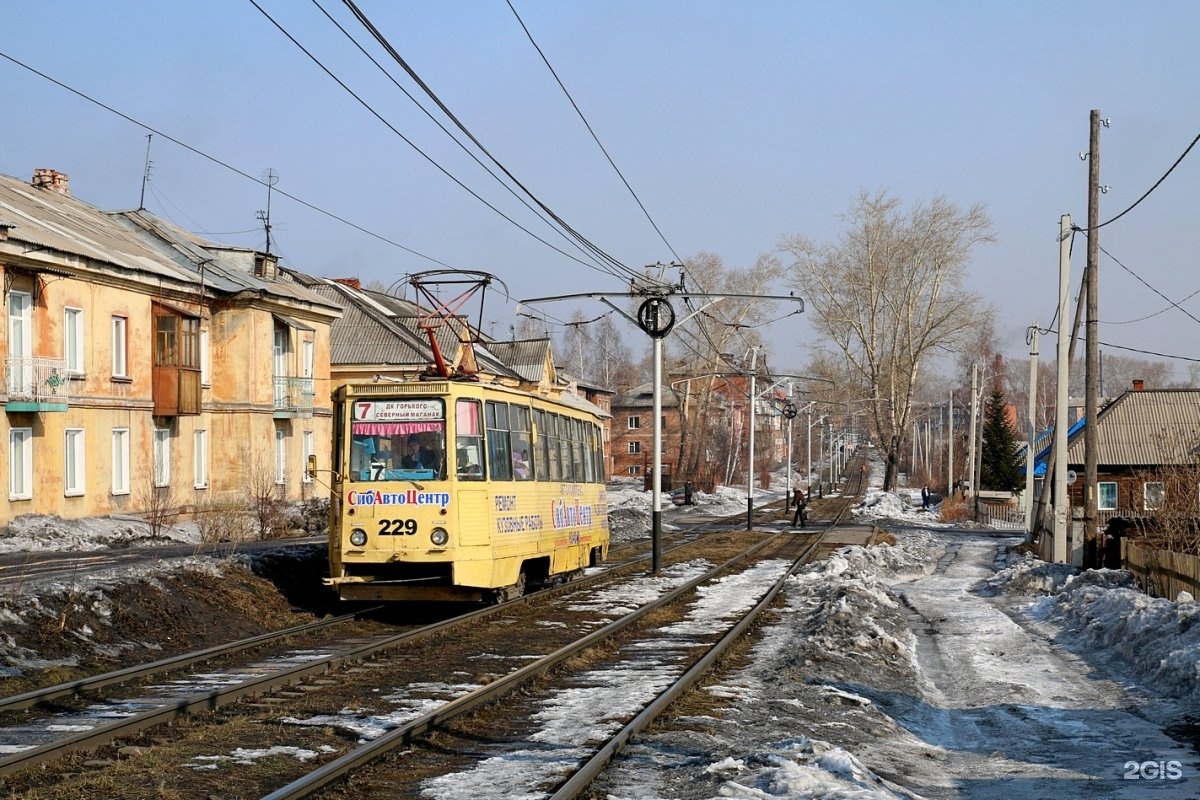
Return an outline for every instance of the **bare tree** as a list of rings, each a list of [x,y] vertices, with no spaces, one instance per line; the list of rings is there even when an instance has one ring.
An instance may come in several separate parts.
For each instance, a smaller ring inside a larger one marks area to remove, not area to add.
[[[851,370],[871,392],[870,412],[878,445],[886,455],[885,490],[895,484],[899,453],[909,421],[911,402],[922,365],[935,354],[954,351],[991,312],[979,297],[965,288],[966,266],[973,247],[994,240],[990,219],[981,205],[964,210],[942,197],[917,205],[905,214],[897,200],[881,190],[873,194],[861,192],[843,218],[847,226],[838,243],[819,245],[800,235],[785,238],[780,247],[794,258],[794,284],[808,302],[813,324],[826,343],[840,351]]]
[[[729,483],[746,465],[738,447],[746,441],[744,426],[732,414],[734,404],[747,408],[744,385],[721,375],[748,371],[752,360],[757,372],[765,373],[769,355],[755,326],[768,320],[773,308],[771,303],[730,298],[706,308],[701,301],[690,302],[688,310],[700,311],[672,334],[668,373],[678,382],[683,399],[685,417],[681,433],[679,460],[681,479],[695,479],[701,486],[721,482]],[[686,287],[695,292],[770,295],[772,286],[784,275],[779,258],[760,255],[753,266],[741,269],[726,268],[719,256],[703,252],[686,261]],[[750,358],[750,347],[759,350]]]

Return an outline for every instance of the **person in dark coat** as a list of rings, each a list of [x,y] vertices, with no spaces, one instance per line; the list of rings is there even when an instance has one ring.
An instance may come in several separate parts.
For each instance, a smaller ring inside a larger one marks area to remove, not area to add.
[[[797,486],[793,491],[793,498],[795,506],[795,511],[792,526],[803,528],[806,522],[806,499],[804,491]]]
[[[931,495],[928,486],[923,486],[921,493],[922,501],[922,507],[925,511],[929,509],[931,501]]]

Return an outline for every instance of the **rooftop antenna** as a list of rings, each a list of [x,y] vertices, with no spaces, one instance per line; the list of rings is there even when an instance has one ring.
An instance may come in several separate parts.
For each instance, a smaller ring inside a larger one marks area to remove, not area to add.
[[[274,168],[268,168],[261,175],[262,182],[266,184],[268,188],[266,211],[260,210],[257,213],[257,218],[263,222],[266,240],[265,251],[269,255],[271,251],[271,225],[270,218],[271,198],[273,186],[278,182],[279,176],[277,172]]]
[[[141,211],[145,209],[144,202],[146,187],[150,177],[153,162],[150,159],[150,152],[151,142],[153,134],[147,134],[147,144],[142,184],[138,210]]]

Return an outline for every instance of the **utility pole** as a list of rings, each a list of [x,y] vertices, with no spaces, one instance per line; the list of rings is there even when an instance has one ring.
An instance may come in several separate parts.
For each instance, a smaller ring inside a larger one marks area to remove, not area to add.
[[[1071,345],[1076,327],[1072,325],[1071,336],[1064,332],[1069,292],[1069,263],[1072,221],[1070,215],[1062,215],[1060,219],[1059,292],[1058,316],[1059,332],[1057,347],[1055,424],[1054,428],[1053,463],[1048,466],[1048,477],[1053,470],[1053,522],[1052,559],[1053,563],[1065,563],[1067,559],[1066,533],[1067,521],[1067,483],[1066,472],[1067,432],[1067,408],[1069,389],[1069,372],[1071,357]]]
[[[1036,444],[1037,428],[1035,419],[1038,371],[1038,328],[1036,323],[1029,328],[1028,336],[1030,347],[1030,367],[1029,390],[1027,409],[1027,445],[1025,485],[1025,544],[1030,544],[1033,538],[1034,522],[1033,508],[1034,500],[1034,476],[1037,454]]]
[[[747,495],[747,530],[753,530],[753,494],[755,433],[756,375],[756,362],[758,347],[750,347],[751,352],[749,390],[749,419]]]
[[[973,363],[971,375],[971,397],[968,452],[968,459],[966,467],[967,477],[973,497],[976,498],[975,507],[976,513],[978,509],[978,488],[975,473],[976,444],[977,404],[978,365]]]
[[[952,496],[954,491],[954,462],[953,458],[954,450],[954,412],[953,393],[952,390],[949,396],[947,418],[947,496]]]
[[[1098,437],[1096,421],[1098,406],[1098,290],[1099,164],[1100,111],[1093,109],[1090,114],[1089,172],[1088,183],[1087,310],[1085,353],[1085,421],[1084,440],[1085,444],[1084,505],[1084,550],[1082,566],[1094,565],[1098,538],[1097,484],[1098,480]]]

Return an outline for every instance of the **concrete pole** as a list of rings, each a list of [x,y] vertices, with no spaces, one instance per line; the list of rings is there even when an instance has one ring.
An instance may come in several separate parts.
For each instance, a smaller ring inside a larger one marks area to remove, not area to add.
[[[652,511],[652,574],[657,574],[661,565],[661,533],[662,425],[661,401],[662,383],[662,337],[654,337],[653,342],[653,423],[652,496],[653,500]]]
[[[1037,431],[1035,421],[1038,369],[1038,328],[1035,323],[1029,330],[1030,354],[1030,368],[1029,393],[1027,407],[1027,447],[1025,489],[1025,544],[1031,544],[1033,536],[1034,474],[1037,454],[1035,440]]]
[[[1058,316],[1059,332],[1057,347],[1057,379],[1054,436],[1055,440],[1054,489],[1053,494],[1054,514],[1052,562],[1064,564],[1067,560],[1067,478],[1066,473],[1068,384],[1069,380],[1069,341],[1071,336],[1064,331],[1069,293],[1069,264],[1071,233],[1071,215],[1061,215],[1060,220],[1059,294]]]
[[[948,462],[947,467],[948,485],[947,496],[952,496],[954,489],[954,462],[953,458],[954,448],[954,423],[953,400],[953,393],[951,392],[949,396],[947,432],[947,440],[948,444],[947,455]]]
[[[756,384],[755,378],[757,347],[751,347],[751,353],[749,395],[749,422],[747,496],[747,530],[751,530],[753,526],[753,490],[754,468]]]

